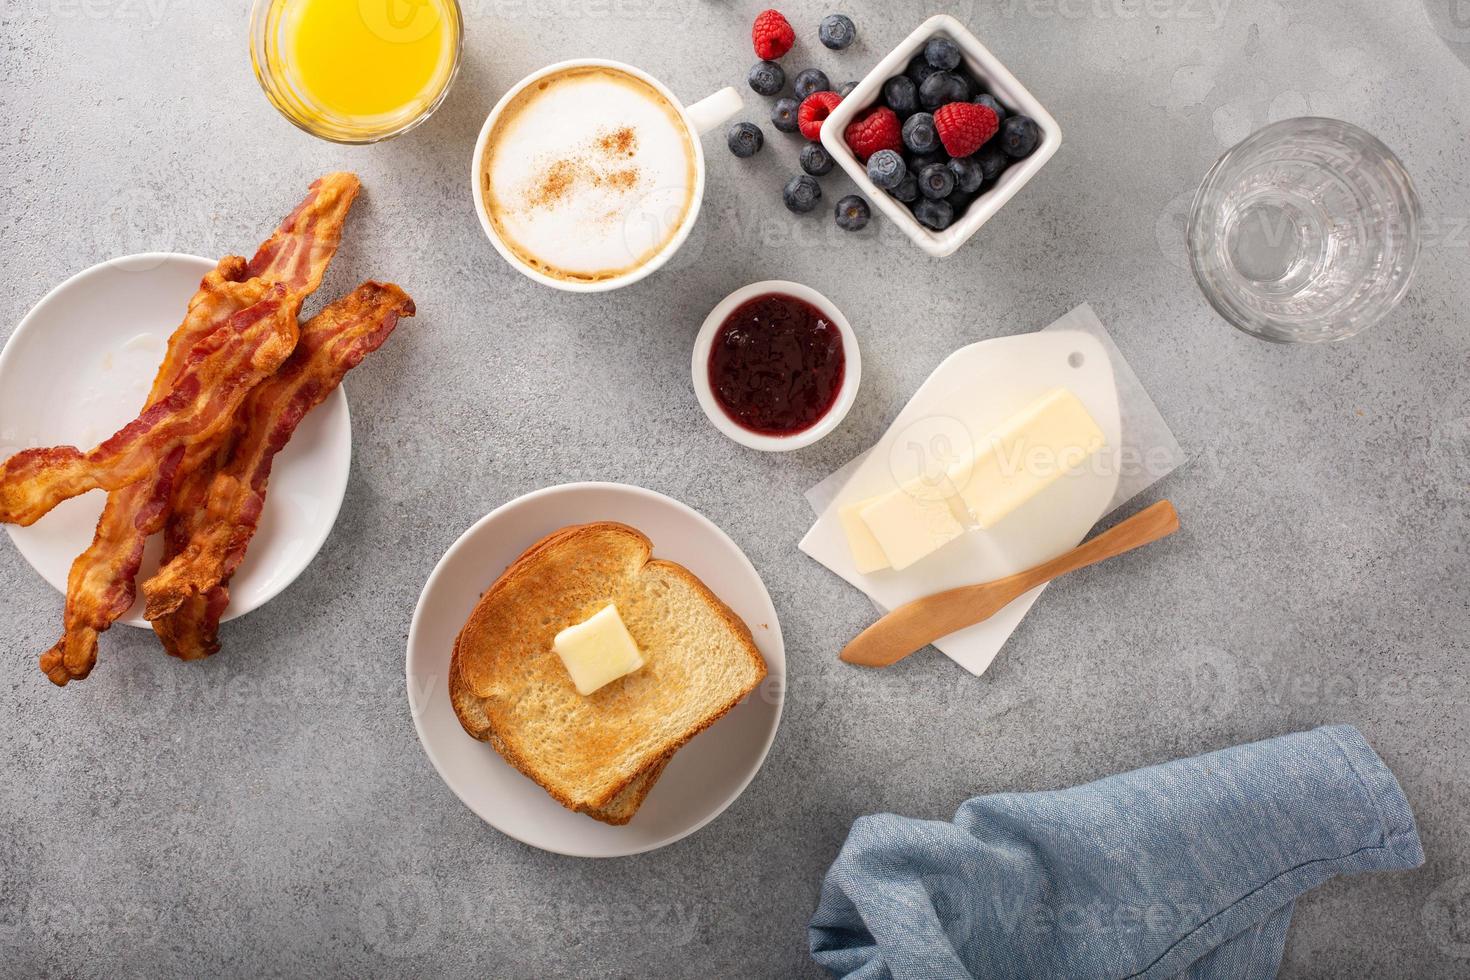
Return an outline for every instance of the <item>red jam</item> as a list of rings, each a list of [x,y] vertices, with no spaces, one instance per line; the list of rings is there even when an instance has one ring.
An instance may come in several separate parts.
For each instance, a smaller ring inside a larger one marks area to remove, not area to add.
[[[810,429],[832,409],[844,381],[845,359],[840,330],[825,313],[803,300],[784,294],[767,294],[747,300],[723,321],[714,339],[709,360],[709,379],[716,401],[730,418],[745,429],[761,434],[777,436],[791,435]]]

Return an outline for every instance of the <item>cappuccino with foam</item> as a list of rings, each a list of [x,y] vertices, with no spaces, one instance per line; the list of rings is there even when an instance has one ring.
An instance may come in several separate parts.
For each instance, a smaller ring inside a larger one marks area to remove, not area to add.
[[[626,276],[659,255],[683,228],[694,202],[697,170],[694,141],[679,109],[655,87],[628,72],[604,66],[578,66],[536,80],[514,96],[494,122],[477,167],[486,217],[507,249],[528,266],[549,277],[568,281],[597,282]]]

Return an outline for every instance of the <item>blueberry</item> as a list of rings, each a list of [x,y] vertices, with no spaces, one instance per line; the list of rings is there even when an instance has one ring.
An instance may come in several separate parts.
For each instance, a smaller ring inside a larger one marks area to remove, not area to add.
[[[838,91],[839,96],[845,99],[853,92],[859,83],[856,81],[849,81],[842,86]]]
[[[939,70],[929,64],[921,52],[911,60],[905,72],[907,76],[914,82],[916,86],[920,86],[928,77]]]
[[[927,43],[924,50],[924,57],[927,63],[934,68],[947,71],[952,70],[959,66],[962,57],[960,49],[954,41],[944,37],[933,37]]]
[[[831,85],[827,75],[819,69],[809,68],[798,73],[793,82],[793,87],[797,98],[802,101],[815,92],[831,90]]]
[[[911,203],[920,197],[917,177],[911,172],[906,174],[896,187],[888,191],[891,196],[903,203]]]
[[[866,226],[870,218],[870,208],[865,199],[857,195],[849,195],[842,198],[836,205],[835,216],[837,225],[847,231],[857,231]]]
[[[901,119],[918,110],[918,87],[914,80],[905,75],[899,75],[887,80],[883,87],[883,100]]]
[[[935,72],[926,79],[920,87],[920,105],[926,109],[934,109],[951,102],[959,102],[968,101],[970,97],[969,83],[959,76],[948,72]]]
[[[808,142],[801,150],[799,160],[801,167],[805,172],[814,176],[824,176],[833,170],[834,162],[832,157],[820,142]]]
[[[1016,115],[1008,118],[1002,123],[999,134],[1001,144],[1006,154],[1017,159],[1027,157],[1035,150],[1041,139],[1041,132],[1034,120],[1025,116]]]
[[[965,191],[957,188],[944,200],[950,205],[953,216],[957,218],[963,215],[971,204],[979,195],[975,193]]]
[[[772,61],[759,61],[751,68],[748,74],[748,83],[751,89],[758,94],[765,96],[775,96],[785,87],[785,74],[780,65]]]
[[[823,18],[819,26],[819,39],[828,49],[841,50],[846,48],[853,43],[856,35],[856,29],[853,22],[849,17],[839,14],[833,14]]]
[[[727,132],[727,144],[730,150],[738,158],[748,158],[753,156],[763,148],[763,132],[757,125],[747,122],[738,122],[731,125]]]
[[[914,216],[920,223],[931,230],[942,231],[952,223],[954,215],[952,206],[945,200],[924,199],[918,202],[913,209]]]
[[[789,210],[796,213],[808,213],[814,209],[821,197],[821,190],[819,184],[813,177],[803,174],[792,177],[783,188],[783,201]]]
[[[903,143],[911,151],[917,154],[926,154],[935,152],[939,147],[940,143],[932,113],[920,112],[909,117],[904,123],[901,130]]]
[[[867,174],[874,184],[883,189],[890,190],[897,188],[908,172],[902,157],[895,150],[883,149],[872,154],[867,163]]]
[[[980,149],[972,158],[979,166],[986,181],[992,181],[999,177],[1009,164],[1009,158],[997,140],[992,140]]]
[[[921,154],[909,154],[906,162],[909,170],[917,174],[926,167],[936,163],[940,164],[947,163],[949,157],[942,149],[931,153]]]
[[[973,99],[974,103],[988,107],[995,113],[998,121],[1003,121],[1007,116],[1007,112],[994,96],[988,93],[981,93]]]
[[[979,163],[972,157],[950,159],[947,165],[954,176],[956,184],[959,190],[967,194],[974,194],[979,190],[985,179],[983,171]]]
[[[935,163],[922,168],[918,174],[919,189],[926,198],[939,199],[947,197],[955,188],[955,176],[947,164]]]
[[[798,117],[799,103],[795,98],[784,97],[776,100],[771,113],[771,121],[777,130],[788,133],[798,132],[799,127]]]

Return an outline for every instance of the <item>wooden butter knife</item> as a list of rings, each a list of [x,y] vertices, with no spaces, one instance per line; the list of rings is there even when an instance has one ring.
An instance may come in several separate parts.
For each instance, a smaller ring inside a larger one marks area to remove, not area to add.
[[[909,602],[887,614],[853,639],[841,652],[840,660],[868,667],[887,667],[949,634],[985,620],[1019,596],[1062,575],[1114,557],[1170,535],[1180,527],[1174,505],[1164,499],[1066,553],[1026,571],[994,581],[941,592]]]

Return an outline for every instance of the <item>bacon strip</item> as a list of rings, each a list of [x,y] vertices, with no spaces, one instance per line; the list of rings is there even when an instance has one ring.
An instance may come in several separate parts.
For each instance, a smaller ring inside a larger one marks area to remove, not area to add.
[[[287,444],[301,420],[339,385],[344,375],[388,338],[400,318],[414,315],[414,302],[398,286],[370,281],[335,302],[302,327],[299,345],[277,374],[252,391],[241,408],[234,448],[201,494],[179,510],[195,516],[193,532],[167,564],[142,587],[148,600],[147,614],[170,653],[190,660],[218,649],[215,631],[229,596],[224,586],[242,561],[262,513],[274,456]]]
[[[230,601],[228,585],[222,582],[204,593],[190,596],[173,612],[153,622],[154,631],[167,652],[171,655],[183,660],[195,660],[210,656],[219,651],[218,628]]]
[[[0,466],[0,522],[31,525],[60,502],[98,487],[113,491],[147,477],[175,448],[212,437],[227,426],[247,392],[276,369],[295,346],[297,331],[295,312],[284,287],[276,285],[259,302],[237,313],[191,349],[185,366],[166,395],[148,407],[132,422],[86,454],[70,446],[20,451]]]
[[[230,601],[228,583],[223,581],[204,593],[189,595],[171,614],[152,620],[151,625],[168,655],[184,660],[197,660],[211,655],[219,651],[218,628]],[[187,548],[194,535],[206,528],[209,488],[228,454],[224,454],[209,465],[198,467],[176,486],[170,505],[172,509],[164,535],[165,548],[161,567],[166,567]]]
[[[304,298],[315,290],[339,246],[346,217],[360,189],[360,182],[354,173],[334,172],[321,177],[311,185],[307,195],[259,248],[249,263],[248,272],[250,277],[281,283]]]
[[[181,451],[162,461],[156,473],[129,486],[109,494],[90,547],[75,560],[69,572],[63,638],[41,658],[42,668],[58,685],[86,674],[95,660],[97,637],[131,606],[134,596],[134,581],[147,538],[163,525],[170,490],[183,458]],[[146,404],[152,405],[168,393],[184,366],[189,352],[228,318],[259,299],[265,284],[245,284],[247,260],[236,255],[221,260],[202,280],[183,321],[171,337]]]
[[[75,560],[69,573],[63,636],[40,660],[43,671],[58,685],[87,676],[95,662],[98,638],[133,604],[137,574],[147,538],[163,528],[176,476],[186,475],[218,450],[213,445],[199,445],[180,459],[169,456],[156,472],[135,483],[110,493],[94,534],[94,543]],[[345,220],[361,185],[352,173],[331,173],[313,183],[306,196],[250,260],[229,256],[204,278],[182,325],[172,335],[148,400],[150,406],[165,396],[182,369],[189,351],[219,323],[257,299],[275,281],[287,286],[298,304],[318,286],[341,240]]]

